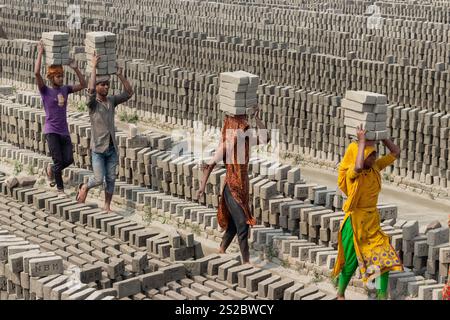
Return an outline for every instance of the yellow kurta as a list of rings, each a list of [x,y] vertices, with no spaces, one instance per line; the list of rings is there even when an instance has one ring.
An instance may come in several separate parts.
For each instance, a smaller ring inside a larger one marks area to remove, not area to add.
[[[397,254],[391,245],[388,236],[381,230],[379,214],[377,207],[378,196],[381,189],[381,180],[380,171],[393,163],[397,159],[390,154],[377,159],[373,167],[356,174],[354,170],[358,145],[353,142],[349,147],[343,160],[342,166],[348,165],[345,171],[340,170],[339,186],[348,197],[344,207],[345,215],[338,238],[338,255],[333,272],[336,277],[340,272],[345,263],[344,253],[342,245],[341,235],[342,227],[349,216],[351,216],[351,222],[354,235],[354,246],[359,266],[363,281],[366,282],[388,271],[403,270],[402,264]],[[366,146],[365,155],[365,159],[374,149]]]

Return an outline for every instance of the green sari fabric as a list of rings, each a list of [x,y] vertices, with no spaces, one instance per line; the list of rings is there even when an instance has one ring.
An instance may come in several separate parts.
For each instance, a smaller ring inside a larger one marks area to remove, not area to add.
[[[351,216],[347,218],[347,219],[342,229],[342,242],[344,253],[345,260],[345,264],[339,276],[338,285],[338,294],[342,296],[344,295],[346,288],[358,266],[357,256],[354,248],[353,235],[353,231],[351,221]],[[387,295],[387,291],[388,281],[389,272],[384,272],[377,280],[377,295],[378,299],[386,299]]]

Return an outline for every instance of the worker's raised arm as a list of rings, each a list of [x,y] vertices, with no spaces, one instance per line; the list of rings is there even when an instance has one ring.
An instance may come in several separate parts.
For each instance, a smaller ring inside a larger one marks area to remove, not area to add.
[[[44,48],[43,41],[41,40],[37,43],[38,54],[35,65],[34,71],[36,79],[36,82],[40,91],[45,87],[45,84],[43,79],[41,75],[41,71],[42,59],[44,52]]]
[[[256,145],[264,145],[269,143],[271,138],[266,127],[264,123],[260,118],[259,115],[260,111],[259,106],[255,106],[254,109],[253,117],[254,117],[256,124],[257,132],[254,138],[255,139],[250,139],[250,141],[256,141]],[[250,146],[253,146],[253,142],[252,145]]]
[[[362,130],[362,126],[358,126],[357,129],[358,147],[358,151],[354,171],[358,173],[362,171],[364,167],[364,152],[366,145],[366,137],[365,139],[366,130]]]
[[[392,140],[388,139],[384,139],[383,141],[382,139],[383,144],[388,148],[390,152],[395,158],[399,158],[400,154],[400,150],[399,146],[396,145]]]
[[[95,92],[96,82],[96,69],[98,64],[100,60],[100,58],[95,51],[93,55],[91,61],[92,69],[88,85],[88,90],[89,94],[93,94]]]
[[[69,66],[73,69],[77,76],[79,80],[79,83],[73,86],[72,89],[73,93],[78,92],[86,88],[86,81],[84,77],[79,69],[76,61],[75,60],[71,60]]]
[[[123,74],[123,72],[122,68],[119,68],[117,74],[117,76],[120,80],[124,87],[124,89],[128,95],[129,97],[127,98],[131,98],[131,97],[134,93],[132,86]]]

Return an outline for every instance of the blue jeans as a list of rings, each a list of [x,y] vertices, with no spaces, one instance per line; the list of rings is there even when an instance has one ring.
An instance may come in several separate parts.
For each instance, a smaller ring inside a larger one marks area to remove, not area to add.
[[[118,164],[118,155],[113,145],[109,145],[111,146],[103,153],[92,152],[92,163],[94,174],[94,176],[90,178],[87,184],[88,190],[94,187],[101,185],[105,181],[106,183],[105,192],[112,194],[114,193],[114,189],[116,177],[116,168]]]

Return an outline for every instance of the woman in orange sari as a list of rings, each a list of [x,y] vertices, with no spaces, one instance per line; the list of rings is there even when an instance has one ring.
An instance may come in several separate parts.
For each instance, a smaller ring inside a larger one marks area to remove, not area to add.
[[[377,287],[377,295],[379,299],[386,299],[388,279],[388,271],[403,270],[401,262],[395,251],[390,244],[388,236],[381,230],[379,214],[377,208],[378,195],[381,189],[381,178],[380,171],[390,165],[398,158],[400,150],[391,140],[382,140],[391,153],[377,159],[373,141],[366,141],[365,136],[366,131],[358,127],[357,134],[358,142],[351,142],[339,167],[338,180],[338,186],[348,197],[343,208],[345,214],[338,238],[338,254],[333,273],[335,277],[339,275],[338,286],[338,299],[345,300],[345,290],[354,272],[359,267],[364,283],[379,276],[380,283]]]
[[[212,160],[206,165],[201,167],[203,174],[203,178],[197,196],[197,200],[203,195],[209,175],[219,161],[223,160],[226,170],[225,184],[221,194],[218,210],[218,222],[220,227],[226,230],[223,236],[219,251],[219,253],[224,253],[236,235],[237,235],[243,263],[249,263],[250,256],[248,243],[249,227],[257,223],[250,209],[249,202],[249,181],[248,172],[249,152],[251,145],[267,143],[269,139],[263,139],[262,131],[266,130],[265,126],[258,116],[259,111],[256,106],[253,110],[254,116],[258,130],[258,135],[248,134],[249,125],[247,115],[226,116],[223,125],[220,144]]]

